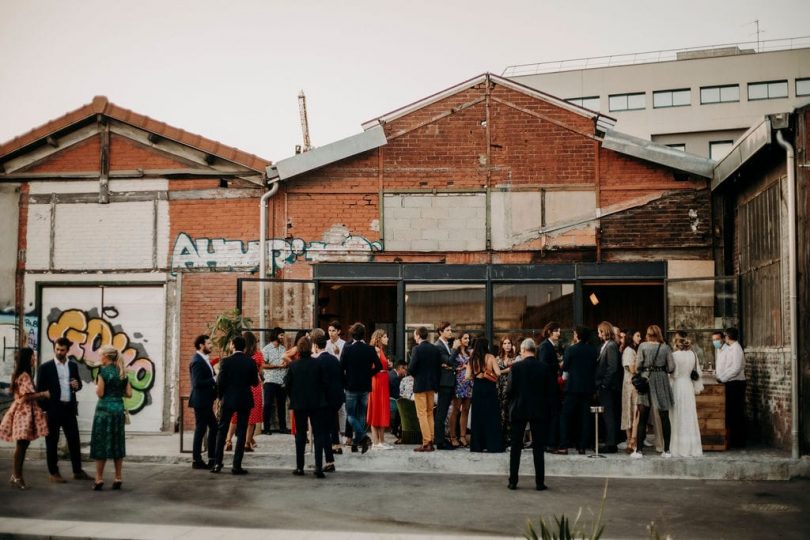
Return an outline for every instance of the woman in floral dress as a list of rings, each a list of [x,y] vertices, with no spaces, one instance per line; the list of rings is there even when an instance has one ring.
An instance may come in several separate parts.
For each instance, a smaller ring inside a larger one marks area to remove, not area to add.
[[[114,459],[115,477],[112,486],[114,490],[121,488],[123,459],[125,455],[125,431],[126,415],[124,405],[124,397],[131,397],[132,392],[121,355],[115,347],[104,346],[99,350],[102,363],[96,382],[96,393],[99,399],[97,403],[92,427],[90,447],[90,457],[96,461],[96,473],[93,489],[97,491],[102,490],[104,468],[108,459]]]
[[[498,366],[501,372],[497,385],[500,408],[501,421],[503,440],[505,446],[510,446],[510,437],[509,404],[505,392],[511,366],[515,359],[516,353],[513,341],[511,336],[507,335],[502,338],[499,347],[497,360]],[[522,445],[522,433],[520,443]]]
[[[30,348],[25,347],[19,350],[17,355],[11,388],[14,398],[13,402],[0,423],[0,438],[7,441],[16,441],[13,462],[13,473],[10,478],[10,483],[13,487],[23,490],[27,488],[23,478],[23,465],[26,453],[31,441],[48,434],[47,421],[44,414],[35,401],[41,399],[46,399],[50,397],[49,391],[36,392],[32,377],[33,367],[36,363],[36,353]]]
[[[451,355],[451,362],[455,362],[456,378],[455,397],[453,401],[449,424],[451,443],[453,447],[463,446],[468,447],[469,443],[467,439],[467,426],[472,394],[473,381],[466,379],[466,367],[470,357],[470,333],[462,333],[460,337],[455,341]],[[460,437],[456,438],[457,430],[457,424],[460,429]],[[460,415],[460,424],[457,423]]]

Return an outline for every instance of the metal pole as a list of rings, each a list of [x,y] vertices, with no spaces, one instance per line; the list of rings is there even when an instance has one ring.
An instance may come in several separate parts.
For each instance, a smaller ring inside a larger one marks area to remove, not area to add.
[[[280,179],[277,179],[271,182],[269,190],[263,194],[260,200],[260,232],[259,236],[260,246],[259,276],[262,280],[266,278],[267,247],[266,243],[267,223],[267,201],[278,191]],[[266,302],[264,281],[259,281],[259,328],[263,330],[266,326]],[[264,347],[264,331],[260,331],[258,336],[260,349]]]

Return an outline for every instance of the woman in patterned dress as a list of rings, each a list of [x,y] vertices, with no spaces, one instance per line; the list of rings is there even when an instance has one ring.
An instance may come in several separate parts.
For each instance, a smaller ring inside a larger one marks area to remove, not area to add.
[[[500,410],[503,442],[505,446],[510,446],[510,425],[508,409],[509,405],[505,392],[512,363],[515,361],[516,353],[511,335],[506,335],[501,340],[498,352],[497,364],[501,372],[497,385]],[[523,444],[522,433],[519,443]]]
[[[455,397],[453,401],[450,419],[450,433],[451,445],[456,448],[460,446],[468,447],[467,432],[467,426],[472,394],[473,381],[466,379],[466,367],[470,357],[470,334],[465,332],[454,342],[450,361],[455,363],[456,377]],[[457,430],[457,422],[460,416],[460,437],[456,438]]]
[[[10,484],[14,487],[23,490],[27,488],[23,478],[23,465],[28,447],[31,441],[48,434],[47,421],[44,414],[34,400],[46,399],[50,397],[49,391],[35,392],[32,376],[33,367],[36,363],[36,353],[30,348],[25,347],[19,350],[17,355],[11,388],[14,397],[14,401],[6,413],[0,424],[0,436],[3,440],[16,442],[13,460],[13,473],[10,478]]]
[[[102,366],[98,373],[96,383],[96,393],[99,399],[96,405],[92,428],[90,446],[90,457],[96,461],[96,473],[93,489],[97,491],[102,490],[104,468],[108,459],[114,459],[115,476],[112,486],[114,490],[120,489],[122,484],[122,467],[125,454],[125,427],[126,417],[123,397],[131,398],[132,390],[125,369],[122,356],[116,348],[108,345],[99,350]]]

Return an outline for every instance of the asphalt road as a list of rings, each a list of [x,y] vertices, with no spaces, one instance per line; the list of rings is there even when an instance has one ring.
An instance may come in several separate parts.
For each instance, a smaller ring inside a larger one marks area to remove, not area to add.
[[[295,477],[289,471],[252,469],[246,477],[231,476],[226,468],[219,476],[182,465],[125,464],[123,491],[92,492],[90,481],[71,481],[61,486],[48,483],[44,460],[26,462],[27,491],[14,491],[6,484],[0,486],[0,533],[3,517],[109,522],[139,524],[154,524],[396,533],[521,536],[528,521],[564,513],[573,519],[582,507],[582,522],[590,526],[599,507],[606,480],[597,478],[548,478],[549,491],[537,492],[531,477],[522,477],[518,491],[507,491],[505,478],[489,476],[406,474],[335,473],[320,481],[313,476]],[[810,480],[772,482],[657,480],[613,480],[609,482],[604,514],[605,538],[648,538],[647,525],[653,520],[659,533],[677,538],[810,538],[810,521],[805,516],[810,507]],[[0,479],[10,476],[10,459],[1,459]],[[105,488],[111,483],[111,470]]]

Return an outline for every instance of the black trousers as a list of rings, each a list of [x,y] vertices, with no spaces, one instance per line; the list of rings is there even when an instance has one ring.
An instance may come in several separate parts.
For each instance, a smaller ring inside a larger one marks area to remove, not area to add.
[[[511,423],[511,433],[523,433],[528,422],[532,438],[532,449],[535,472],[535,483],[537,487],[544,485],[544,459],[545,435],[547,431],[547,422],[520,420],[513,420]],[[520,462],[520,459],[523,445],[514,441],[510,448],[509,473],[509,482],[517,485]]]
[[[202,444],[207,432],[207,444],[208,462],[215,462],[215,457],[217,434],[217,421],[212,406],[205,407],[194,407],[195,419],[195,426],[192,450],[193,462],[203,462],[202,455]]]
[[[321,472],[323,468],[324,443],[327,443],[331,453],[331,446],[328,442],[328,429],[323,426],[325,415],[325,410],[321,409],[314,410],[295,410],[294,413],[296,425],[295,446],[296,454],[296,468],[300,470],[304,469],[304,456],[306,444],[308,428],[308,422],[312,425],[315,461],[315,468],[316,472]]]
[[[242,409],[233,409],[223,404],[221,408],[217,435],[215,460],[217,465],[223,465],[224,449],[230,422],[233,414],[236,413],[237,417],[236,430],[236,445],[234,448],[233,469],[240,469],[244,453],[250,408]]]
[[[442,446],[445,442],[445,436],[447,417],[450,406],[455,395],[455,388],[440,388],[438,394],[438,398],[434,415],[434,444]]]
[[[263,383],[263,430],[270,431],[273,407],[274,403],[277,412],[279,431],[286,431],[286,391],[282,385],[275,383]]]
[[[745,408],[745,399],[746,381],[729,381],[725,383],[726,391],[725,413],[728,436],[729,447],[734,448],[738,448],[745,447],[746,441]]]
[[[603,415],[605,430],[605,445],[612,447],[618,445],[618,428],[620,419],[621,411],[617,406],[616,392],[611,389],[599,389],[599,399],[600,405],[604,408]]]
[[[643,442],[646,436],[646,430],[651,408],[643,405],[638,405],[639,414],[637,442],[637,451],[641,452],[643,449]],[[671,427],[669,411],[662,411],[658,411],[661,422],[663,442],[665,452],[669,452],[671,435]]]
[[[579,436],[576,444],[577,449],[583,450],[587,448],[590,434],[590,407],[592,394],[584,393],[567,392],[564,398],[562,412],[560,419],[560,448],[570,448],[572,426],[575,422],[579,429]]]
[[[51,475],[59,474],[57,449],[59,440],[60,428],[64,431],[70,455],[73,473],[79,473],[82,469],[81,463],[80,440],[77,418],[73,411],[73,407],[70,403],[58,402],[55,404],[51,403],[51,407],[47,413],[47,421],[49,433],[46,437],[46,457],[48,470]]]

